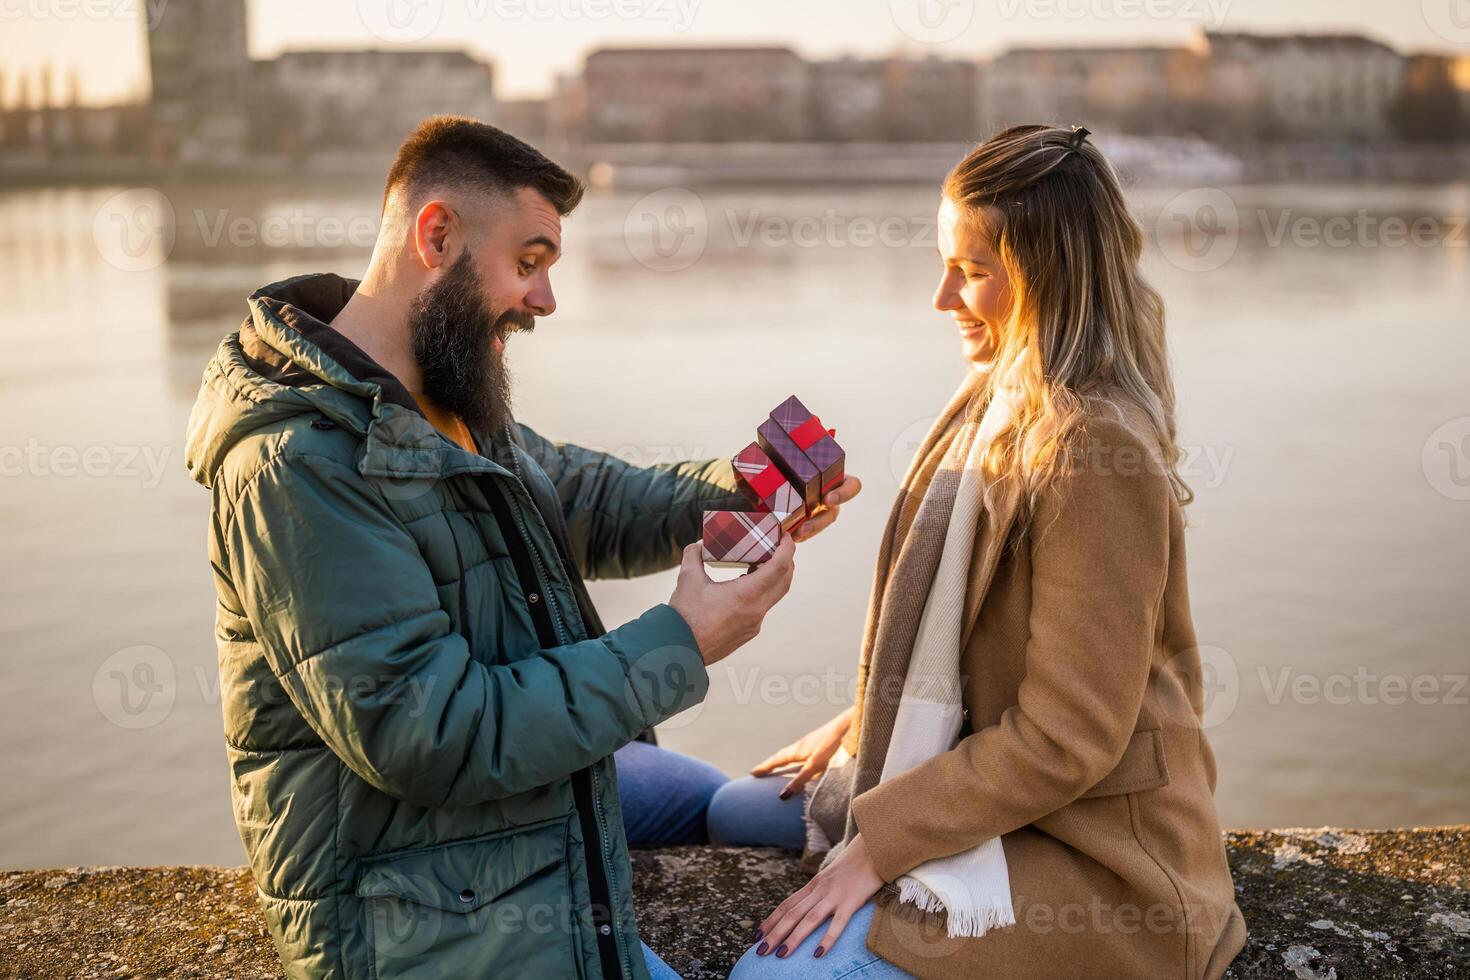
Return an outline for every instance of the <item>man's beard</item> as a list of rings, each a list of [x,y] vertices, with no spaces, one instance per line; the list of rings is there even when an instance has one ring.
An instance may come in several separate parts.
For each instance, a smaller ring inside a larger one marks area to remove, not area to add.
[[[511,417],[511,380],[503,352],[495,350],[494,339],[504,340],[513,325],[527,331],[534,329],[534,317],[511,309],[498,314],[484,302],[481,279],[467,251],[433,284],[423,290],[416,298],[408,316],[414,355],[420,370],[422,393],[439,408],[457,415],[471,428],[492,435]]]

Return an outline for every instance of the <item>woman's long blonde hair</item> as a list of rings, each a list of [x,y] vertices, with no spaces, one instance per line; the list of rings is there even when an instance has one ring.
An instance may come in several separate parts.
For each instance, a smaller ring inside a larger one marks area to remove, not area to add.
[[[1128,210],[1115,172],[1097,147],[1066,129],[1036,125],[1007,128],[971,151],[944,179],[943,194],[969,220],[976,221],[1008,272],[1013,299],[1008,319],[1000,328],[991,380],[1010,377],[1021,387],[1014,420],[992,444],[984,463],[990,472],[1019,474],[1029,512],[1068,467],[1072,447],[1093,402],[1113,385],[1144,410],[1157,436],[1164,468],[1181,505],[1194,499],[1177,468],[1182,454],[1175,437],[1175,397],[1166,353],[1163,300],[1141,275],[1142,230]],[[1030,349],[1025,364],[1015,367],[1023,350]]]

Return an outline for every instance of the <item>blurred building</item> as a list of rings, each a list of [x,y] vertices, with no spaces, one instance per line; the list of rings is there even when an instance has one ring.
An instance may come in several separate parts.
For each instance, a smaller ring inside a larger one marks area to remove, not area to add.
[[[928,57],[921,60],[896,58],[888,61],[888,131],[893,140],[938,143],[958,140],[979,142],[984,136],[980,124],[980,66],[974,62]]]
[[[1398,99],[1404,82],[1405,59],[1392,48],[1359,35],[1272,35],[1206,32],[1213,87],[1222,113],[1218,123],[1229,128],[1231,137],[1266,140],[1319,139],[1341,141],[1374,140],[1394,135],[1389,112]]]
[[[464,115],[483,120],[493,119],[496,111],[492,68],[461,50],[364,49],[356,50],[292,50],[270,60],[255,63],[256,125],[260,149],[292,153],[327,154],[358,150],[395,149],[424,117],[435,114]]]
[[[75,95],[59,96],[49,69],[21,75],[17,101],[0,78],[0,155],[31,168],[47,160],[131,155],[185,167],[237,168],[270,156],[272,165],[290,167],[298,160],[323,170],[374,167],[426,116],[441,112],[492,121],[554,154],[578,159],[580,148],[668,144],[752,143],[965,143],[1019,122],[1085,125],[1097,132],[1238,144],[1360,143],[1393,140],[1446,144],[1470,140],[1470,56],[1432,53],[1403,56],[1382,43],[1357,35],[1274,35],[1201,31],[1188,43],[1170,47],[1025,47],[1005,51],[986,64],[934,56],[805,60],[786,46],[604,48],[589,54],[581,71],[559,76],[548,99],[495,100],[493,68],[462,50],[387,49],[288,51],[270,60],[252,61],[246,43],[246,0],[193,0],[158,5],[147,39],[153,98],[146,106],[81,107]],[[877,152],[854,145],[845,154]]]
[[[809,86],[811,127],[809,138],[824,141],[859,142],[884,140],[886,125],[886,60],[844,58],[813,63],[810,67]]]
[[[187,3],[158,4],[156,10],[150,8],[151,29],[147,31],[149,65],[152,81],[150,150],[154,159],[209,166],[229,166],[241,163],[249,150],[249,109],[253,71],[247,44],[245,3],[241,0],[191,0]]]
[[[581,73],[569,72],[557,74],[554,90],[548,101],[546,111],[547,138],[543,150],[555,156],[565,154],[570,147],[579,141],[585,129],[585,79]]]
[[[809,64],[810,123],[807,138],[812,140],[920,142],[968,141],[979,138],[980,69],[976,62],[930,57],[921,60],[896,57],[881,59],[846,58]]]
[[[589,142],[693,142],[790,141],[810,138],[806,119],[808,74],[805,61],[785,47],[715,47],[711,48],[647,48],[601,49],[590,54],[585,63],[582,109],[583,139]]]
[[[1208,53],[1196,44],[1178,47],[1048,48],[1025,47],[1009,50],[994,59],[985,77],[981,114],[987,133],[1016,124],[1085,125],[1092,129],[1147,135],[1198,132],[1207,122],[1201,114],[1209,89]]]
[[[1403,85],[1399,97],[1390,110],[1396,134],[1406,139],[1421,142],[1456,142],[1470,139],[1470,55],[1447,55],[1432,53],[1410,55],[1406,60]]]
[[[518,138],[544,150],[548,144],[549,126],[549,100],[542,99],[499,100],[494,109],[494,114],[481,117]]]
[[[245,0],[192,0],[159,5],[156,25],[146,33],[152,84],[150,152],[155,160],[187,166],[237,167],[256,154],[327,155],[396,147],[423,117],[439,112],[491,119],[495,110],[492,68],[460,50],[290,50],[271,60],[252,61],[248,53]]]
[[[50,70],[43,66],[33,74],[20,74],[19,99],[12,104],[4,99],[6,88],[4,76],[0,74],[0,158],[35,163],[64,160],[80,160],[119,156],[140,156],[146,149],[150,130],[147,105],[137,102],[98,106],[81,104],[78,73],[72,72],[64,97],[54,92]]]
[[[983,136],[979,129],[980,67],[974,61],[946,59],[932,56],[924,59],[890,58],[885,63],[885,94],[884,113],[886,138],[893,141],[910,142],[977,141]]]

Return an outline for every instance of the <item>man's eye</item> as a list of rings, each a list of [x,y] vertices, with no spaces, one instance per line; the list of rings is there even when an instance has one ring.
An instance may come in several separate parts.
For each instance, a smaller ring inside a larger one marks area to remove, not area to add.
[[[519,263],[519,267],[523,275],[529,275],[535,272],[536,268],[535,263],[529,262],[523,260]]]

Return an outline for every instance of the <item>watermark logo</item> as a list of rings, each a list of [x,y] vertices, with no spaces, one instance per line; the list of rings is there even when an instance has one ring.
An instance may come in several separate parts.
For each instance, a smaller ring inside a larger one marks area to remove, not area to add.
[[[83,20],[100,21],[104,20],[141,21],[146,31],[156,30],[163,17],[170,0],[0,0],[0,20],[69,21]]]
[[[383,41],[396,44],[411,43],[425,39],[437,29],[443,17],[443,0],[358,0],[357,7],[360,20],[371,33]]]
[[[170,446],[124,445],[46,445],[31,437],[25,445],[0,445],[0,477],[62,478],[67,479],[79,477],[138,480],[145,489],[156,488],[165,477],[170,457]]]
[[[1241,691],[1240,671],[1235,659],[1225,648],[1209,645],[1179,650],[1167,661],[1166,672],[1176,678],[1192,702],[1186,705],[1173,698],[1161,701],[1161,706],[1174,724],[1189,727],[1197,725],[1205,731],[1218,726],[1232,717],[1238,705]]]
[[[1286,245],[1301,248],[1325,247],[1338,249],[1355,248],[1470,248],[1470,219],[1463,216],[1442,216],[1421,215],[1412,219],[1396,216],[1380,218],[1363,209],[1324,217],[1299,214],[1288,208],[1274,214],[1262,208],[1254,212],[1261,234],[1269,247],[1276,248]]]
[[[480,20],[491,14],[499,21],[529,19],[540,21],[595,21],[616,20],[664,23],[677,33],[685,32],[693,25],[698,12],[699,0],[468,0],[467,7],[472,19]]]
[[[275,249],[371,249],[378,239],[379,219],[368,215],[359,215],[349,218],[329,214],[317,215],[300,208],[264,216],[234,215],[227,209],[210,210],[197,209],[192,212],[192,230],[201,244],[210,249],[225,247],[240,249],[260,247]]]
[[[1437,492],[1448,499],[1460,501],[1470,500],[1470,416],[1462,416],[1447,421],[1432,432],[1423,445],[1421,459],[1423,472],[1430,486]]]
[[[93,224],[93,241],[99,255],[108,264],[124,272],[139,272],[157,268],[165,262],[174,247],[177,231],[175,210],[167,196],[151,188],[132,188],[118,193],[107,199],[95,214]]]
[[[1179,269],[1196,272],[1211,271],[1222,267],[1232,258],[1239,244],[1240,230],[1240,216],[1232,198],[1219,188],[1196,188],[1178,194],[1165,204],[1155,223],[1156,240],[1165,257]]]
[[[173,661],[164,650],[150,645],[138,645],[125,648],[112,654],[100,664],[93,676],[93,700],[102,716],[119,728],[134,730],[151,728],[163,722],[171,712],[177,696],[177,678]]]
[[[915,419],[903,428],[891,443],[889,458],[890,470],[896,484],[901,484],[926,437],[938,420],[939,415],[927,415]]]
[[[1434,33],[1445,40],[1457,44],[1470,44],[1470,0],[1421,0],[1421,10],[1425,22]]]
[[[705,699],[694,700],[698,685],[685,664],[689,651],[684,648],[670,646],[657,648],[641,656],[629,669],[625,683],[625,695],[631,708],[647,717],[652,715],[661,731],[683,728],[695,722],[703,714]],[[675,715],[664,717],[682,705],[689,705]]]
[[[765,213],[758,207],[741,212],[731,208],[724,211],[725,222],[735,246],[742,249],[757,245],[766,248],[897,248],[914,247],[932,250],[938,245],[933,217],[888,215],[845,215],[830,207],[822,213],[793,216]]]
[[[1222,724],[1234,714],[1240,698],[1240,679],[1238,666],[1234,658],[1223,647],[1205,645],[1197,648],[1199,663],[1199,678],[1202,707],[1200,724],[1203,729],[1208,730]]]
[[[1244,236],[1269,248],[1328,249],[1470,249],[1470,216],[1453,214],[1405,216],[1393,214],[1380,217],[1365,207],[1339,213],[1318,214],[1306,213],[1293,208],[1239,208],[1229,194],[1217,188],[1196,188],[1177,195],[1164,205],[1154,225],[1155,239],[1166,260],[1186,271],[1212,271],[1230,262]]]
[[[1060,19],[1091,24],[1108,21],[1183,21],[1201,24],[1208,28],[1218,29],[1225,21],[1232,0],[998,0],[997,5],[1000,15],[1006,19],[1051,20]]]
[[[632,257],[648,269],[658,272],[674,272],[689,268],[702,256],[708,242],[709,232],[707,211],[701,198],[689,189],[674,187],[655,191],[639,199],[628,212],[624,224],[624,240]]]
[[[975,17],[975,0],[889,0],[890,15],[894,23],[903,34],[921,43],[938,44],[954,40],[966,31]]]
[[[1255,670],[1267,704],[1273,707],[1286,703],[1296,706],[1379,706],[1396,707],[1411,703],[1422,707],[1437,706],[1465,707],[1470,702],[1466,690],[1470,674],[1419,674],[1381,673],[1365,665],[1357,665],[1351,674],[1340,671],[1322,674],[1298,671],[1293,665],[1282,665],[1273,669],[1261,664]]]
[[[424,876],[391,868],[370,870],[377,880],[372,889],[374,901],[363,902],[362,913],[367,920],[369,942],[379,956],[388,959],[421,957],[434,948],[443,930],[446,913],[437,908],[445,899],[442,886]],[[471,900],[465,903],[467,911],[477,897],[473,891],[466,891]]]

